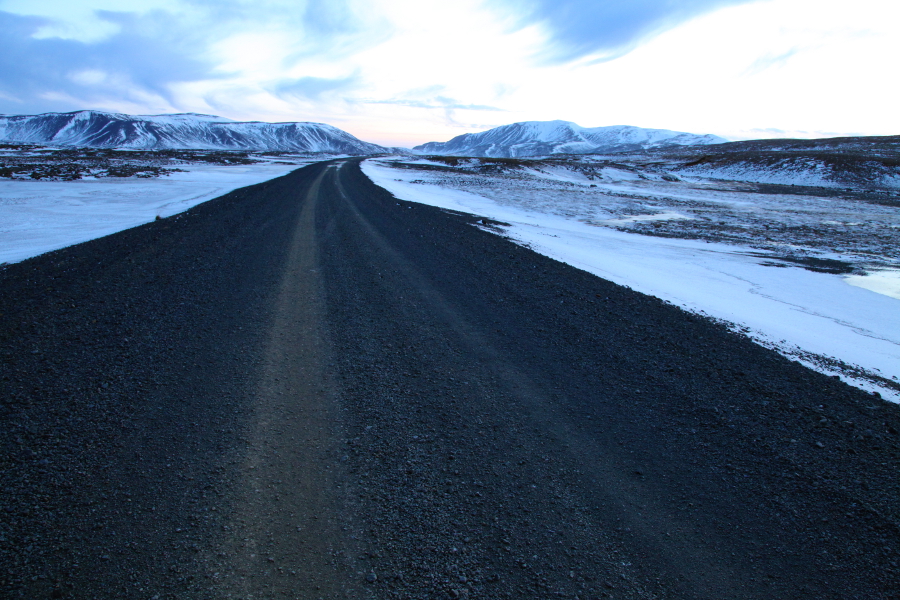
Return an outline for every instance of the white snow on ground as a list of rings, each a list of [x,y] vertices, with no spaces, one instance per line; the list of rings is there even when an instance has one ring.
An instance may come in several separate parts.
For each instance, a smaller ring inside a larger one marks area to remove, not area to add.
[[[546,202],[547,190],[536,190],[531,198],[521,186],[497,199],[450,186],[442,176],[431,177],[418,170],[391,168],[386,160],[369,159],[362,164],[366,175],[400,199],[473,214],[510,224],[504,234],[540,253],[628,287],[728,323],[758,342],[820,371],[840,377],[851,384],[900,403],[898,392],[865,378],[857,378],[828,364],[829,357],[896,382],[900,376],[900,305],[897,298],[897,272],[890,272],[880,280],[869,276],[856,278],[792,268],[765,266],[756,247],[635,234],[615,229],[585,215],[587,209],[577,209],[578,198],[565,205],[559,201],[561,190],[553,192],[556,202]],[[735,198],[728,198],[723,208],[735,207]],[[590,206],[595,215],[605,212],[602,207]],[[574,188],[569,194],[584,193]],[[879,294],[870,289],[880,286]],[[659,215],[670,220],[674,215]],[[469,184],[470,189],[484,190]]]
[[[789,185],[799,185],[825,187],[846,187],[846,185],[828,178],[829,172],[820,164],[805,165],[782,168],[765,168],[754,165],[737,165],[722,167],[704,168],[703,167],[678,169],[678,176],[689,177],[693,176],[699,179],[715,179]]]
[[[29,181],[0,179],[0,264],[20,261],[40,254],[114,233],[152,221],[158,216],[165,218],[244,186],[256,184],[285,174],[313,161],[309,160],[290,165],[269,162],[247,165],[226,166],[205,164],[178,165],[185,171],[155,178],[111,178],[68,181]]]
[[[864,276],[854,275],[848,276],[845,280],[848,284],[856,286],[900,300],[900,271],[891,269],[870,273]]]

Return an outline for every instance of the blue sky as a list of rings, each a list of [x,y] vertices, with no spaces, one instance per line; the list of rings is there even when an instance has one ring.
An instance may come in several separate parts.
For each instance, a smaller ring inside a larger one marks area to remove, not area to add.
[[[900,3],[883,0],[495,0],[51,0],[0,0],[0,113],[15,114],[95,109],[134,113],[201,112],[241,120],[327,122],[372,142],[408,146],[517,121],[563,119],[589,126],[625,124],[722,135],[734,139],[762,137],[899,134],[900,123],[893,89],[900,44],[894,30],[900,22]]]

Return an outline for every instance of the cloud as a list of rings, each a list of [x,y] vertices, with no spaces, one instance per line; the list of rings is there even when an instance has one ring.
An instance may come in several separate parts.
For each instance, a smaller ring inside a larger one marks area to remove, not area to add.
[[[788,132],[782,129],[776,128],[753,128],[749,130],[754,133],[767,134],[773,134],[777,136],[787,134]]]
[[[27,113],[97,108],[119,111],[137,104],[151,111],[174,111],[194,108],[180,106],[184,99],[176,94],[187,85],[216,97],[217,90],[247,96],[266,92],[283,101],[312,100],[355,88],[362,79],[358,69],[348,77],[349,66],[326,66],[383,40],[391,28],[380,23],[377,11],[365,9],[360,0],[193,0],[153,1],[157,9],[140,11],[83,10],[77,16],[65,15],[58,18],[0,12],[0,112]],[[107,23],[103,35],[71,36],[66,33],[80,22]],[[110,5],[106,0],[88,0],[85,4]]]
[[[198,58],[198,49],[189,36],[181,36],[175,23],[164,12],[138,19],[126,13],[102,13],[103,18],[118,25],[120,30],[104,40],[92,43],[52,37],[38,38],[33,36],[48,23],[47,19],[0,12],[0,42],[5,50],[0,55],[0,94],[15,101],[0,102],[0,107],[7,111],[65,110],[89,107],[68,105],[65,101],[46,99],[67,97],[78,98],[87,104],[106,98],[156,97],[161,109],[172,101],[168,85],[174,82],[194,80],[208,76],[211,65]]]
[[[360,100],[359,104],[389,105],[440,111],[445,125],[450,127],[472,129],[480,126],[467,122],[463,124],[457,117],[457,111],[474,111],[507,112],[505,109],[489,105],[465,103],[450,97],[439,94],[445,90],[445,86],[435,85],[415,90],[410,90],[398,97],[380,100]]]
[[[597,61],[610,60],[628,53],[643,42],[692,18],[728,6],[756,2],[760,0],[487,0],[487,5],[512,19],[514,30],[537,24],[549,35],[549,45],[542,50],[538,61],[545,64],[557,64],[588,57]]]
[[[861,132],[839,132],[827,130],[784,129],[768,127],[770,128],[750,128],[737,131],[734,135],[729,136],[730,139],[737,140],[774,139],[816,139],[840,137],[850,137],[868,135]]]
[[[437,96],[430,100],[395,99],[379,100],[366,100],[361,102],[367,104],[386,104],[428,109],[456,110],[497,111],[506,112],[506,109],[488,105],[472,104],[461,103],[451,98],[441,96]]]
[[[488,105],[465,103],[444,95],[447,89],[445,85],[431,85],[423,87],[410,89],[390,99],[374,100],[358,100],[362,104],[379,104],[403,106],[415,108],[449,110],[501,111],[506,113],[506,109]]]
[[[332,61],[344,58],[388,39],[394,32],[393,27],[368,0],[201,0],[180,0],[184,6],[193,8],[197,13],[196,21],[207,31],[210,41],[253,32],[275,35],[286,33],[292,38],[292,45],[281,66],[288,68],[310,57],[325,56]]]
[[[472,128],[471,124],[460,122],[456,116],[456,111],[460,110],[467,111],[484,111],[507,112],[505,109],[489,105],[463,103],[453,98],[436,94],[444,90],[444,86],[428,86],[430,87],[411,91],[399,98],[380,100],[364,100],[359,102],[363,104],[376,104],[391,105],[430,110],[438,110],[443,113],[445,124],[454,127]],[[416,95],[428,96],[424,98],[415,98]]]
[[[278,96],[284,98],[320,99],[324,96],[332,95],[337,93],[350,91],[359,87],[362,79],[358,71],[350,76],[335,78],[326,78],[310,76],[279,82],[272,91]]]
[[[745,70],[744,75],[751,76],[758,74],[771,68],[784,66],[788,60],[799,52],[799,48],[793,48],[785,52],[775,55],[769,54],[759,58]]]

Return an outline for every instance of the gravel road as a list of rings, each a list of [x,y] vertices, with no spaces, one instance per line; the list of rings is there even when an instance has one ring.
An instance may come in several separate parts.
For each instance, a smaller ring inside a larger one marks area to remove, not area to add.
[[[548,259],[492,233],[478,218],[397,200],[367,180],[353,159],[311,165],[279,179],[236,191],[181,215],[0,268],[0,598],[368,598],[379,599],[500,598],[759,598],[900,598],[900,407],[798,365],[698,316]]]

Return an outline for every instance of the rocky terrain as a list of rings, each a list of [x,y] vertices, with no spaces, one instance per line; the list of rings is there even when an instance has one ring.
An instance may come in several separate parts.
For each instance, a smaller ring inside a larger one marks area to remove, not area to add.
[[[896,221],[900,200],[900,163],[897,158],[860,151],[827,156],[815,151],[717,151],[692,149],[688,152],[667,152],[579,157],[567,156],[525,159],[430,156],[427,161],[395,160],[395,167],[424,173],[429,183],[477,193],[527,208],[539,209],[550,214],[567,214],[588,222],[642,234],[744,244],[775,252],[802,263],[806,257],[812,269],[818,252],[822,254],[821,268],[844,270],[900,266],[900,222]],[[849,264],[829,263],[825,255],[842,254]],[[730,144],[713,147],[729,149]]]
[[[0,178],[19,180],[69,181],[88,178],[125,178],[130,177],[149,178],[162,176],[179,171],[179,167],[194,164],[227,165],[246,165],[275,160],[289,161],[308,157],[308,154],[232,151],[182,150],[148,150],[144,151],[86,148],[57,148],[23,144],[1,144],[0,149]]]

